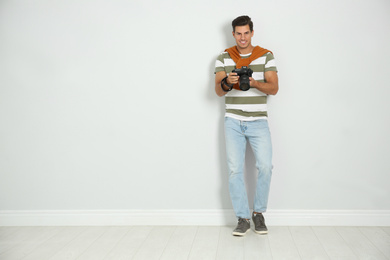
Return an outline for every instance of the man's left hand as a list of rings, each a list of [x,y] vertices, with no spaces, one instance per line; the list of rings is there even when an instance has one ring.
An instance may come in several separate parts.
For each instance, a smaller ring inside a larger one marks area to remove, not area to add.
[[[250,86],[252,87],[256,87],[256,83],[258,82],[251,77],[249,77],[250,81]]]

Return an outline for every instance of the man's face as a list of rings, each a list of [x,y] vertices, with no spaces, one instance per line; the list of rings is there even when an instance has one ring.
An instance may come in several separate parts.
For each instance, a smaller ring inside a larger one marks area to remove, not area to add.
[[[244,49],[248,48],[251,44],[251,38],[253,37],[254,31],[251,32],[250,29],[249,25],[244,25],[246,26],[236,26],[233,35],[236,41],[237,46],[242,49]]]

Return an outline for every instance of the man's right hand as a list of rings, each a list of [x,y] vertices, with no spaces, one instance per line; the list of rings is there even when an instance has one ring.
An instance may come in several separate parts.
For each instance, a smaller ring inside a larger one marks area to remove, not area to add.
[[[221,87],[221,82],[227,75],[225,71],[220,71],[215,74],[215,91],[217,95],[221,97],[227,94],[227,92],[222,90]],[[237,73],[229,73],[227,80],[226,78],[226,83],[229,84],[234,84],[238,83],[239,76],[237,76]],[[225,86],[224,89],[226,88],[227,89],[229,87]]]
[[[239,81],[239,77],[236,72],[231,72],[230,74],[229,72],[228,78],[226,80],[228,84],[237,84]]]

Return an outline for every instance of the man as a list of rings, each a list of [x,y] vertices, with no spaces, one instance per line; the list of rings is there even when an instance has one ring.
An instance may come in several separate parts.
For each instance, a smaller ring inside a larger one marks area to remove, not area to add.
[[[229,175],[229,191],[235,213],[239,221],[232,235],[243,236],[250,231],[250,218],[252,217],[255,227],[255,232],[259,234],[268,234],[263,214],[267,208],[269,190],[272,172],[272,147],[267,118],[267,95],[275,95],[278,91],[278,77],[274,57],[271,51],[252,45],[251,40],[254,34],[251,18],[247,16],[240,16],[233,20],[232,24],[233,30],[232,34],[237,44],[223,52],[217,57],[215,68],[215,91],[218,96],[225,96],[226,111],[225,116],[225,133],[227,160]],[[252,215],[250,211],[243,173],[247,140],[249,142],[256,158],[256,165],[258,172],[255,196]],[[249,79],[250,88],[246,91],[240,90],[240,79],[245,76],[232,71],[239,68],[243,70],[252,69],[253,73]]]

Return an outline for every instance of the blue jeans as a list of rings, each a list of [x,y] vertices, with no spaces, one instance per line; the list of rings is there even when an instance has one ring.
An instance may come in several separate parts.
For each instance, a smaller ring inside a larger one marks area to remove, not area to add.
[[[235,213],[237,218],[242,218],[251,219],[251,214],[246,189],[243,172],[245,161],[246,143],[249,141],[256,160],[257,176],[257,182],[253,210],[256,212],[265,212],[267,208],[268,198],[272,172],[272,147],[270,133],[267,120],[245,121],[237,120],[229,117],[225,117],[225,133],[227,160],[229,175],[229,187],[230,195]]]

